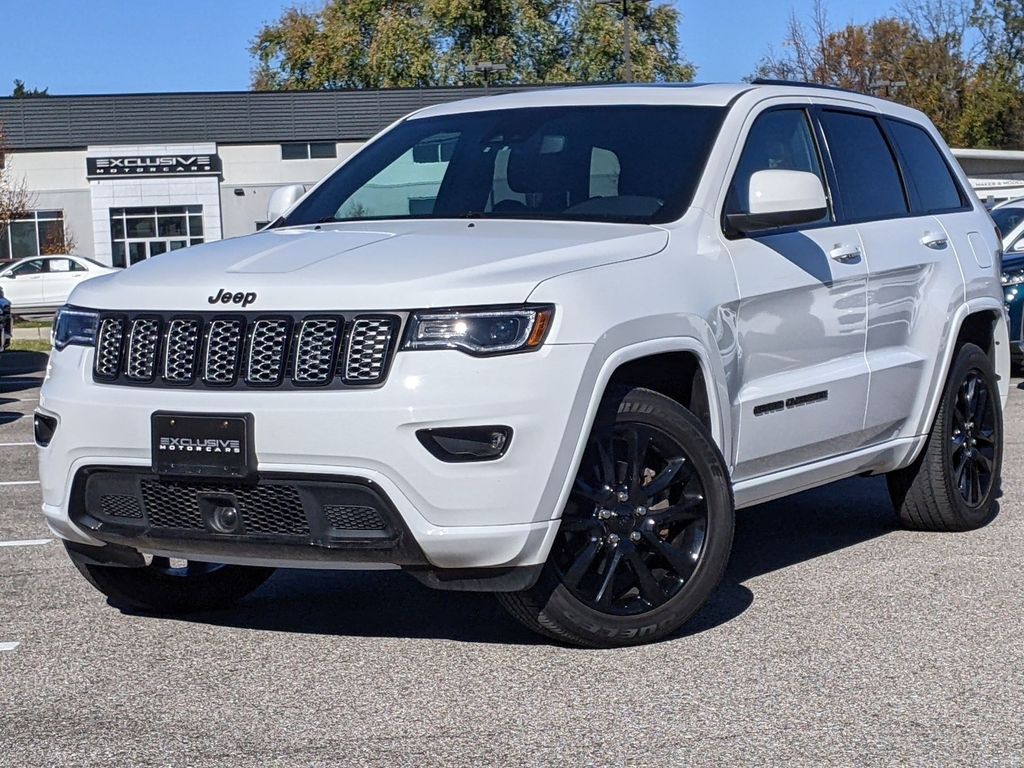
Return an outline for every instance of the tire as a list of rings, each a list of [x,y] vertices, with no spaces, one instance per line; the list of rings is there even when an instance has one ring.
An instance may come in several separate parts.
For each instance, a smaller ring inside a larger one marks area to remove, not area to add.
[[[952,532],[972,530],[987,524],[997,514],[1001,474],[1003,424],[997,381],[990,359],[979,346],[968,343],[957,349],[930,434],[920,456],[909,467],[887,474],[890,494],[901,522],[907,528],[925,531]]]
[[[161,614],[172,614],[205,611],[229,606],[255,590],[267,580],[274,570],[270,568],[209,564],[190,560],[185,568],[173,568],[166,558],[154,557],[150,563],[140,568],[103,566],[88,563],[73,550],[66,548],[69,556],[75,566],[90,584],[106,596],[115,607]]]
[[[720,581],[731,551],[735,512],[726,464],[704,425],[693,414],[673,400],[648,389],[636,388],[613,391],[603,401],[551,552],[536,586],[524,591],[498,594],[499,601],[516,619],[538,633],[572,645],[600,648],[634,645],[659,640],[677,632],[706,601]]]

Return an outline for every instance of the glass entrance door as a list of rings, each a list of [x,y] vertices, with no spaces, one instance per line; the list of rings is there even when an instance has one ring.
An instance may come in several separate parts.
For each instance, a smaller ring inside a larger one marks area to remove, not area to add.
[[[125,267],[164,253],[204,242],[204,235],[201,205],[173,206],[118,208],[111,208],[112,261],[114,267]]]

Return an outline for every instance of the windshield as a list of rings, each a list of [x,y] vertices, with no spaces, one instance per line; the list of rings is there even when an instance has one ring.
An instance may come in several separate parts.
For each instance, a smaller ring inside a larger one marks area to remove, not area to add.
[[[1008,236],[1024,219],[1024,207],[1006,207],[993,210],[989,213],[999,229],[1002,236]]]
[[[407,120],[377,140],[331,176],[277,226],[339,221],[423,218],[508,218],[663,223],[679,218],[689,203],[725,111],[718,107],[668,106],[591,106],[498,110]]]

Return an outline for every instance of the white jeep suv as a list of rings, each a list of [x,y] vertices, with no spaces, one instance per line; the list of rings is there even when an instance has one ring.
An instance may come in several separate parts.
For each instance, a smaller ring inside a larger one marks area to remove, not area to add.
[[[735,510],[853,475],[886,475],[898,516],[911,528],[957,532],[985,524],[997,511],[1009,358],[996,232],[936,130],[922,114],[881,100],[819,87],[755,83],[729,86],[546,89],[426,108],[398,122],[338,168],[261,233],[200,246],[80,285],[60,314],[36,422],[45,517],[84,576],[116,605],[162,613],[222,607],[257,588],[276,567],[401,568],[436,589],[495,591],[518,620],[557,640],[591,647],[635,644],[671,635],[705,603],[727,567]]]

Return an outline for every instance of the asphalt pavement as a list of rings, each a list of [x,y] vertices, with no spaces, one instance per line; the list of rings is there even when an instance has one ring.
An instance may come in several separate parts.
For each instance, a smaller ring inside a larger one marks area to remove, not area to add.
[[[739,513],[734,554],[725,581],[706,609],[675,639],[644,647],[605,651],[567,649],[535,637],[506,616],[488,595],[433,592],[399,572],[282,571],[233,610],[170,619],[122,613],[81,578],[42,522],[31,426],[45,356],[29,353],[0,354],[0,766],[464,766],[945,765],[1024,766],[1024,392],[1015,378],[1006,418],[1006,455],[1000,515],[984,529],[963,535],[900,531],[881,479],[853,479]]]

